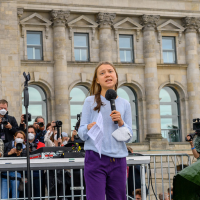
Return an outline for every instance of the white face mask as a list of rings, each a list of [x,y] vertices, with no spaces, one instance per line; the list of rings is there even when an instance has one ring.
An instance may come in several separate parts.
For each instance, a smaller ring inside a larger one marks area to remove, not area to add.
[[[28,138],[29,140],[33,140],[35,137],[36,136],[32,133],[28,133]]]
[[[65,140],[64,142],[63,140],[63,145],[69,144],[67,143],[69,142]]]
[[[0,115],[4,116],[7,112],[5,109],[1,109],[0,111]]]
[[[19,138],[15,138],[15,142],[18,143],[23,143],[25,141],[23,139]]]

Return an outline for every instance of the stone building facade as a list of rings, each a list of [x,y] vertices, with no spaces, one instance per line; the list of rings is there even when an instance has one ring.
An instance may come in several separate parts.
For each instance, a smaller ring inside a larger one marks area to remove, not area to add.
[[[192,131],[192,119],[200,117],[199,59],[200,51],[200,1],[175,0],[177,1],[152,0],[103,1],[59,0],[55,1],[49,0],[0,0],[0,97],[9,100],[9,111],[19,122],[22,111],[23,72],[30,72],[31,78],[30,85],[38,85],[46,93],[47,118],[49,122],[58,119],[63,121],[65,131],[69,133],[71,129],[70,106],[70,93],[74,87],[78,86],[90,87],[95,67],[100,61],[108,61],[115,64],[119,76],[119,87],[126,86],[132,89],[137,97],[138,144],[132,145],[135,150],[145,151],[154,150],[165,150],[189,152],[189,146],[184,141],[185,135]],[[160,92],[165,86],[175,90],[179,98],[179,142],[173,143],[162,137],[161,130]],[[28,59],[28,53],[27,34],[32,31],[41,32],[42,59]],[[75,55],[75,37],[76,33],[88,33],[88,47],[89,61],[77,61]],[[121,62],[120,46],[119,42],[121,34],[131,36],[132,40],[132,62]],[[174,38],[175,63],[166,63],[163,57],[163,37]]]

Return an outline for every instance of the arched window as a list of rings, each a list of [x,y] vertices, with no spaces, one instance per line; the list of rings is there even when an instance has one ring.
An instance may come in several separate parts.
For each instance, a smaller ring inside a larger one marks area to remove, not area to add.
[[[46,95],[43,89],[40,87],[36,85],[29,85],[28,89],[29,93],[29,103],[28,112],[31,114],[32,120],[29,124],[33,124],[36,117],[39,116],[43,116],[45,120],[45,125],[47,122],[47,110]],[[26,113],[24,105],[24,95],[22,91],[22,113],[24,114]]]
[[[169,142],[176,142],[180,141],[180,115],[179,100],[179,96],[177,92],[172,88],[170,87],[165,87],[161,89],[159,97],[160,99],[160,106],[161,126],[161,132],[163,137],[168,139]]]
[[[139,130],[138,129],[138,122],[137,101],[137,97],[135,91],[131,88],[127,86],[120,86],[122,87],[118,88],[117,92],[118,96],[125,99],[129,102],[131,106],[132,118],[132,124],[133,136],[131,141],[129,142],[137,142],[139,141],[138,134]]]
[[[82,108],[84,103],[84,101],[89,94],[89,93],[88,89],[84,86],[77,86],[73,88],[70,93],[70,98],[71,98],[70,102],[71,118],[71,130],[74,130],[74,126],[76,125],[77,119],[77,114],[80,114],[82,112]]]

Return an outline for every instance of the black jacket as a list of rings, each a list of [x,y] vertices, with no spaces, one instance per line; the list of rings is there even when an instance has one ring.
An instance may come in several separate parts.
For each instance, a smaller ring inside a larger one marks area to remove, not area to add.
[[[12,141],[5,143],[4,148],[4,157],[22,157],[26,157],[26,149],[23,149],[20,155],[18,156],[16,154],[8,155],[8,151],[9,153],[10,151],[13,147],[12,142],[13,144],[13,139]]]
[[[11,116],[7,114],[3,117],[9,120],[7,121],[12,125],[12,129],[10,130],[4,127],[4,129],[0,131],[5,133],[5,140],[3,140],[4,142],[4,144],[11,141],[12,139],[13,141],[13,137],[15,133],[19,130],[17,122],[15,118],[16,117]]]

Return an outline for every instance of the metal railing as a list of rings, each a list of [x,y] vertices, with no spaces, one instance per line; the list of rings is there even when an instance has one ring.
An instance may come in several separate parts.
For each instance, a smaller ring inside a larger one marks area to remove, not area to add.
[[[163,138],[165,138],[170,142],[180,142],[180,130],[178,129],[161,129],[161,133]]]
[[[158,197],[159,193],[163,194],[163,200],[164,198],[164,192],[167,192],[168,187],[169,188],[169,192],[171,195],[171,189],[173,182],[173,177],[179,172],[186,167],[190,165],[191,165],[191,160],[189,155],[187,154],[183,154],[176,153],[172,154],[143,154],[146,156],[151,156],[150,169],[147,169],[146,180],[146,182],[149,182],[149,178],[151,178],[152,184],[153,189],[149,189],[149,191],[147,199],[155,199],[155,196],[159,199]],[[169,194],[169,199],[171,200],[171,196]]]
[[[68,200],[85,199],[85,187],[83,174],[84,166],[84,158],[55,158],[51,159],[34,159],[30,160],[31,178],[31,199],[62,199]],[[8,190],[6,199],[27,199],[26,189],[26,185],[25,181],[21,183],[23,190],[21,193],[21,197],[9,198],[9,191],[10,187],[9,183],[10,181],[9,172],[15,172],[15,181],[16,189],[15,193],[18,194],[17,181],[17,173],[21,172],[24,181],[26,177],[26,158],[14,159],[16,158],[0,158],[0,198],[2,195],[1,187],[2,179],[2,173],[6,171],[7,181],[7,186]],[[142,199],[146,200],[145,170],[150,162],[150,156],[139,156],[137,157],[127,157],[127,166],[132,166],[139,165],[140,167]],[[34,197],[34,191],[35,193],[34,184],[35,179],[34,174],[35,171],[38,171],[38,185],[39,195]],[[68,176],[70,171],[70,184],[66,183],[66,173]],[[128,188],[127,190],[127,199],[135,199],[128,195]],[[79,179],[78,185],[74,182]],[[53,182],[54,184],[53,191],[51,187]],[[44,173],[46,177],[46,181],[44,181]],[[45,195],[43,189],[46,188]],[[46,182],[46,184],[43,183]]]

